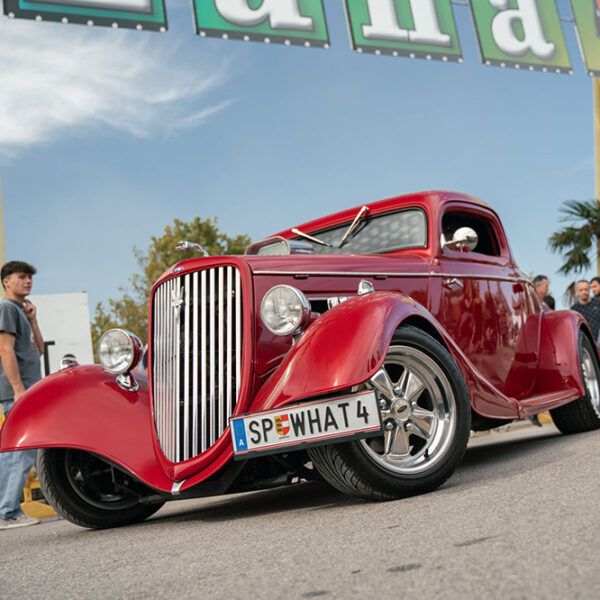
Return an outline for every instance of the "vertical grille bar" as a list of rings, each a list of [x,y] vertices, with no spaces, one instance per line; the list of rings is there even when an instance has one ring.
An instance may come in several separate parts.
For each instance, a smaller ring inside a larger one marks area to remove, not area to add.
[[[227,350],[226,383],[226,413],[228,417],[232,414],[232,342],[232,329],[233,325],[232,320],[232,296],[234,292],[232,282],[233,267],[227,267],[226,300],[227,298],[226,319],[227,334],[226,345]]]
[[[207,432],[207,410],[206,361],[207,350],[206,323],[206,311],[207,299],[206,288],[207,282],[206,271],[202,271],[201,276],[201,343],[202,361],[201,384],[201,452],[206,451],[208,447]]]
[[[192,305],[194,310],[192,315],[193,323],[192,339],[193,341],[192,355],[193,359],[192,370],[192,456],[198,455],[198,404],[199,402],[198,387],[198,321],[199,317],[198,312],[198,272],[193,272],[193,298]]]
[[[175,337],[174,341],[175,345],[175,359],[173,365],[175,379],[176,401],[173,406],[175,414],[176,424],[175,436],[173,442],[175,449],[175,459],[178,463],[181,459],[180,446],[179,441],[181,438],[181,416],[179,402],[181,387],[180,358],[181,344],[180,335],[181,331],[180,326],[180,310],[175,310],[173,322],[174,320]],[[181,283],[178,279],[173,286],[176,297],[180,296],[181,290]]]
[[[224,267],[218,268],[218,419],[219,429],[224,430],[225,426],[224,419],[225,415],[224,396],[224,317]]]
[[[235,279],[236,292],[235,295],[235,310],[236,318],[235,316],[236,330],[235,334],[236,336],[235,351],[236,355],[235,357],[236,367],[235,377],[236,385],[236,396],[239,395],[239,383],[241,380],[241,360],[242,338],[242,326],[241,308],[242,294],[240,276],[239,272],[236,268]]]
[[[185,309],[183,358],[184,362],[183,399],[183,460],[187,460],[190,456],[190,305],[191,301],[190,288],[190,275],[184,276],[184,303]]]
[[[215,411],[216,407],[215,388],[215,332],[215,270],[211,269],[209,274],[210,284],[209,298],[210,304],[210,315],[209,332],[210,346],[209,353],[210,367],[209,388],[210,390],[209,395],[210,401],[209,405],[210,415],[210,426],[209,430],[210,438],[210,445],[215,444],[215,439],[214,435],[215,429]]]
[[[236,267],[222,266],[203,270],[172,279],[160,285],[154,295],[151,379],[157,437],[164,455],[172,462],[185,461],[208,450],[226,430],[239,397],[240,379],[242,375],[241,357],[243,337],[241,275]]]

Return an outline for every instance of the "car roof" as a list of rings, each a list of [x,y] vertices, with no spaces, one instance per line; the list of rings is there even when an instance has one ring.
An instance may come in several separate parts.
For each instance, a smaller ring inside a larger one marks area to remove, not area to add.
[[[469,195],[457,192],[433,190],[408,194],[368,203],[327,215],[294,227],[306,232],[317,231],[345,223],[353,220],[362,206],[368,206],[370,215],[379,214],[410,206],[419,206],[426,209],[432,214],[438,214],[445,203],[454,202],[460,202],[487,209],[496,214],[488,204],[479,199]],[[291,238],[297,236],[290,229],[273,235]]]

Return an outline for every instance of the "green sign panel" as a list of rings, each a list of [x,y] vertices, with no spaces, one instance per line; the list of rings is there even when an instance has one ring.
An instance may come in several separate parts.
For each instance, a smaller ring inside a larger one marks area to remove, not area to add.
[[[401,56],[462,62],[462,55],[450,0],[344,0],[350,29],[353,50],[363,52]]]
[[[577,34],[581,50],[586,66],[589,75],[600,77],[600,2],[597,0],[571,0],[571,5],[574,17]]]
[[[80,24],[132,28],[139,30],[151,30],[164,32],[167,28],[167,21],[164,0],[64,0],[60,1],[42,0],[31,1],[27,0],[4,0],[4,14],[11,18],[21,18],[34,19],[38,21],[55,21]]]
[[[571,73],[571,65],[556,4],[547,0],[475,0],[470,2],[471,9],[477,33],[482,60],[485,64],[506,67],[522,68],[560,73]]]
[[[259,41],[267,43],[281,43],[287,45],[302,45],[308,47],[313,46],[329,48],[329,38],[323,4],[322,0],[193,0],[196,25],[196,32],[201,36],[206,36],[249,41]]]

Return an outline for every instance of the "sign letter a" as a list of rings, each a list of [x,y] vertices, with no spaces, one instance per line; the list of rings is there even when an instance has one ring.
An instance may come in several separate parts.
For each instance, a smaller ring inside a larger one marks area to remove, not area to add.
[[[268,19],[271,29],[282,29],[308,31],[314,31],[313,19],[302,15],[299,8],[299,0],[263,0],[260,6],[254,9],[249,6],[248,0],[214,0],[216,9],[224,19],[238,26],[245,27],[252,27],[260,24]]]
[[[540,17],[539,9],[536,0],[517,0],[517,9],[508,9],[511,0],[489,0],[492,6],[500,12],[492,20],[492,34],[497,45],[501,51],[510,56],[518,57],[526,55],[530,51],[540,60],[549,60],[555,55],[556,45],[547,41],[544,32]],[[514,26],[518,21],[522,24],[524,35],[522,41],[515,33]]]
[[[452,46],[452,40],[450,35],[442,33],[439,22],[434,0],[409,0],[414,23],[414,29],[404,29],[400,27],[394,0],[367,0],[371,23],[370,25],[363,25],[363,34],[366,39],[376,39],[397,42],[407,42],[445,46]]]

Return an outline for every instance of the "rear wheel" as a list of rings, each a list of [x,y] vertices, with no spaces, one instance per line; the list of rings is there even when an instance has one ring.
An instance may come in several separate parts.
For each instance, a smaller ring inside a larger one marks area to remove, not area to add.
[[[38,453],[37,471],[43,495],[62,517],[78,525],[90,528],[108,528],[131,524],[142,521],[157,511],[164,503],[143,504],[139,501],[151,492],[148,488],[95,455],[82,451],[70,449],[41,449]]]
[[[376,391],[384,429],[384,436],[357,441],[308,449],[313,463],[327,481],[343,492],[369,499],[392,499],[433,490],[447,480],[461,461],[468,441],[470,428],[470,407],[466,388],[461,374],[448,351],[436,340],[423,331],[411,326],[404,326],[397,331],[389,348],[382,367],[367,384]]]
[[[555,425],[563,433],[568,434],[594,430],[600,428],[600,373],[597,352],[592,343],[584,333],[579,331],[579,361],[585,389],[585,395],[570,403],[550,411]]]

